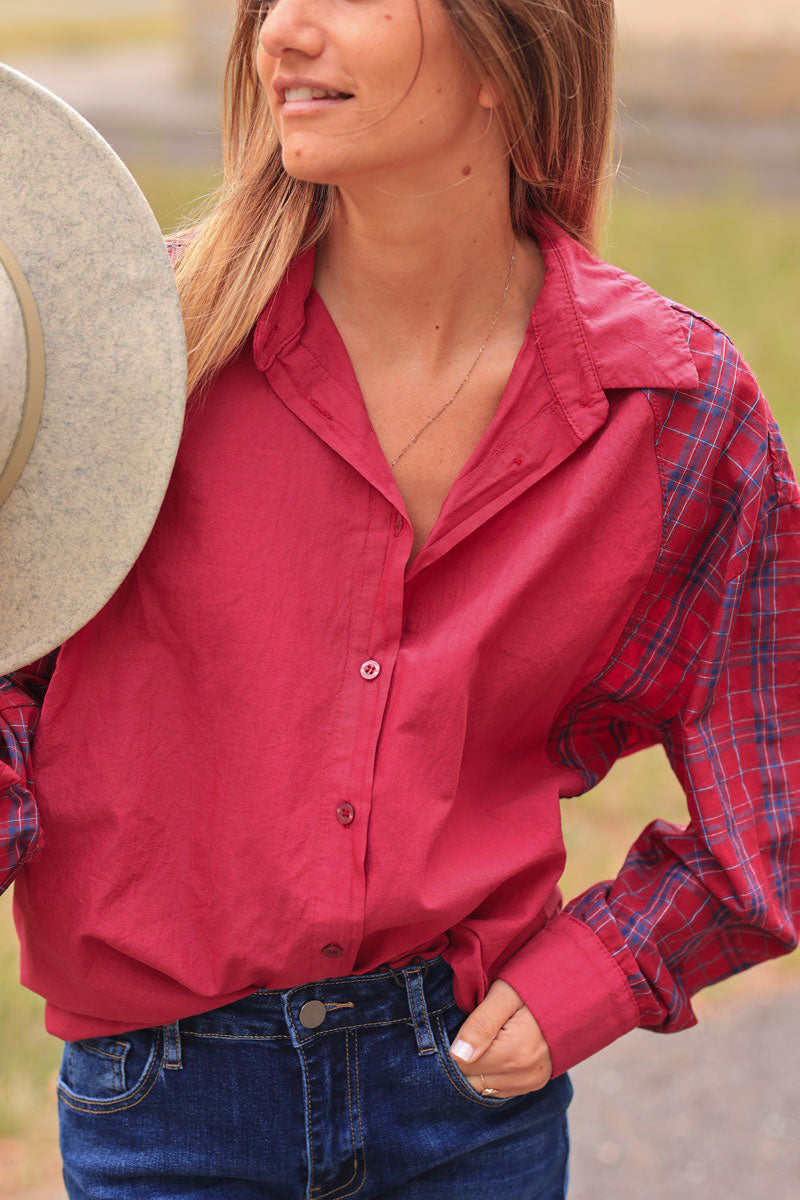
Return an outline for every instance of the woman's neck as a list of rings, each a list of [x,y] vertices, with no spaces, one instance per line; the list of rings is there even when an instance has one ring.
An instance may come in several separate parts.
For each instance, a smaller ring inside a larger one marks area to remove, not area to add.
[[[314,285],[338,327],[365,342],[390,365],[407,355],[409,346],[436,371],[459,347],[480,347],[505,289],[514,241],[506,188],[482,196],[477,204],[472,179],[466,187],[411,201],[365,206],[341,191],[333,226],[316,250]],[[501,315],[503,325],[516,329],[524,327],[541,285],[543,270],[540,252],[533,239],[517,239],[513,276]]]

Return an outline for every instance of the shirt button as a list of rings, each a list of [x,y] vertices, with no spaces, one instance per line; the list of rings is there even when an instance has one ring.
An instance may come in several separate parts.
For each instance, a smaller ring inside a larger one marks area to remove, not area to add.
[[[379,673],[381,668],[379,663],[376,660],[370,659],[361,664],[360,671],[361,674],[364,679],[374,679]]]
[[[352,805],[348,803],[344,803],[339,805],[335,813],[342,824],[346,825],[352,822],[354,818],[354,809]]]
[[[323,946],[322,953],[327,956],[332,957],[340,956],[344,951],[340,945],[333,943]]]

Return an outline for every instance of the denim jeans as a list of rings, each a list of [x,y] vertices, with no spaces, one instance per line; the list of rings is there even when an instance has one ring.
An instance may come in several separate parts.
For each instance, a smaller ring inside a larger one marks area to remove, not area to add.
[[[64,1179],[70,1200],[154,1200],[201,1197],[211,1200],[342,1200],[346,1197],[390,1200],[564,1200],[567,1182],[568,1142],[566,1111],[573,1092],[568,1074],[561,1074],[542,1089],[508,1097],[485,1097],[472,1087],[447,1050],[468,1015],[454,1003],[451,966],[440,955],[424,964],[421,958],[401,969],[324,980],[282,990],[261,989],[234,1003],[163,1026],[65,1043],[57,1088]]]

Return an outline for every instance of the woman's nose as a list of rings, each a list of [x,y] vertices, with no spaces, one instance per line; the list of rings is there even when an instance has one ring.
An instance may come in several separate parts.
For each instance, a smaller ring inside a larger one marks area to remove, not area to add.
[[[281,57],[294,49],[310,57],[318,55],[324,47],[325,36],[321,21],[320,7],[315,0],[275,0],[266,11],[259,33],[259,41],[263,52],[273,57]]]

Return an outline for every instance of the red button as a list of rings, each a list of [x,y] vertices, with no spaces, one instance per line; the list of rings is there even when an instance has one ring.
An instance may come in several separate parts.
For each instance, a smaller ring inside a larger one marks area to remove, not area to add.
[[[354,818],[354,807],[348,803],[344,803],[339,805],[335,813],[342,824],[346,825],[352,822]]]
[[[343,952],[342,947],[335,943],[331,943],[322,948],[322,953],[325,955],[331,957],[340,956]]]

